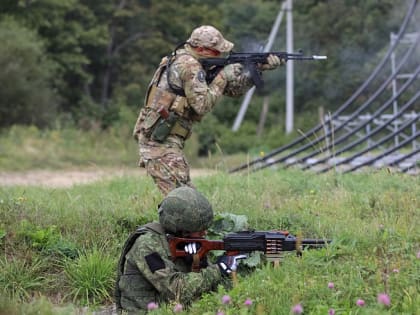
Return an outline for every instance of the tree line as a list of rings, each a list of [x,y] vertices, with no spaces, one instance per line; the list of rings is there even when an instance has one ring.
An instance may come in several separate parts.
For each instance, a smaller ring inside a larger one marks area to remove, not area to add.
[[[149,80],[159,61],[179,43],[186,40],[193,29],[199,25],[210,24],[220,29],[228,39],[234,42],[236,51],[255,50],[264,45],[283,1],[259,0],[184,0],[180,3],[167,0],[2,0],[0,6],[0,129],[16,124],[33,124],[39,127],[48,127],[57,122],[89,127],[93,121],[105,128],[120,118],[120,109],[125,106],[135,115],[142,103]],[[330,58],[324,63],[303,62],[295,66],[295,109],[297,115],[312,117],[320,105],[332,111],[361,83],[373,67],[374,63],[389,43],[389,31],[397,31],[405,10],[391,0],[330,0],[294,0],[294,46],[309,54],[326,54]],[[273,105],[266,123],[268,127],[280,125],[284,106],[284,94],[285,68],[266,75],[266,89],[257,96],[245,118],[251,126],[255,126],[259,118],[262,96],[269,95]],[[225,98],[208,119],[211,125],[231,126],[241,100]],[[285,23],[284,19],[273,50],[285,50]]]

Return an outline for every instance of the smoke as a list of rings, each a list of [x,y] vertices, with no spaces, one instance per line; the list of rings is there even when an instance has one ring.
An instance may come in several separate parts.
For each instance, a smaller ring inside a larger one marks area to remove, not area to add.
[[[255,37],[247,36],[246,37],[242,37],[238,42],[238,47],[235,47],[234,51],[253,52],[263,52],[265,44],[261,41],[258,41]]]

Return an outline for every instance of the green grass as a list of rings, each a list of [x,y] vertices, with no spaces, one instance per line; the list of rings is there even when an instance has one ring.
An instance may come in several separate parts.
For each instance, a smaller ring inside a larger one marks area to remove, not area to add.
[[[304,252],[302,257],[287,253],[277,269],[268,264],[258,266],[252,273],[239,275],[238,283],[231,289],[221,288],[196,300],[185,314],[215,314],[219,310],[227,314],[290,314],[294,305],[301,304],[305,314],[327,314],[331,308],[338,314],[401,314],[420,315],[420,227],[420,182],[418,177],[384,171],[370,171],[343,175],[332,173],[320,175],[292,170],[266,169],[257,173],[228,175],[224,171],[247,160],[245,155],[225,156],[221,147],[218,154],[199,159],[195,157],[197,139],[192,137],[187,148],[188,159],[197,167],[204,167],[219,171],[214,175],[195,179],[194,184],[211,202],[216,214],[230,213],[247,216],[249,229],[285,229],[308,238],[331,238],[334,242],[325,249]],[[135,174],[67,188],[14,187],[0,187],[0,314],[79,314],[81,307],[86,306],[91,310],[102,305],[110,305],[117,262],[124,241],[136,226],[157,219],[157,207],[161,200],[161,195],[150,178]],[[105,133],[92,131],[88,133],[72,129],[42,131],[35,128],[14,127],[0,134],[0,171],[16,170],[84,168],[92,165],[102,167],[123,167],[136,165],[137,149],[128,128],[112,129]],[[392,300],[389,307],[378,304],[376,295],[386,292]],[[173,314],[173,305],[161,306],[153,314]],[[221,304],[223,295],[230,295],[232,303]],[[356,306],[357,299],[365,300],[365,307]],[[244,306],[245,299],[251,299],[252,305]],[[328,288],[328,283],[334,283],[334,288]]]
[[[0,268],[1,272],[0,281],[2,285],[2,295],[9,297],[10,299],[21,300],[29,300],[31,292],[35,292],[41,289],[44,285],[48,285],[48,283],[42,274],[43,263],[39,258],[35,258],[33,262],[28,259],[20,259],[11,257],[11,258],[3,257],[5,258],[0,259]]]
[[[137,158],[136,144],[134,140],[131,136],[128,127],[119,129],[115,128],[105,132],[98,130],[92,130],[88,132],[72,128],[53,130],[41,130],[34,127],[28,127],[14,126],[7,130],[3,130],[0,135],[1,146],[0,147],[0,170],[9,170],[52,169],[56,169],[93,166],[125,166],[129,165],[135,167]]]
[[[41,130],[35,127],[14,126],[6,130],[0,130],[0,171],[23,171],[37,169],[68,169],[94,167],[116,168],[127,167],[136,168],[138,160],[138,150],[137,145],[131,134],[131,126],[123,126],[113,127],[106,131],[92,129],[88,132],[72,128],[68,128],[48,130]],[[220,147],[216,154],[209,153],[206,157],[196,157],[199,145],[197,137],[194,133],[186,144],[185,153],[191,165],[195,167],[222,170],[226,170],[243,162],[246,158],[242,153],[231,156],[225,155]]]
[[[420,260],[416,256],[420,250],[420,183],[417,177],[385,172],[371,172],[343,175],[334,174],[316,175],[309,172],[265,170],[254,174],[234,175],[223,173],[195,179],[195,185],[210,199],[216,213],[227,212],[246,215],[251,229],[286,229],[295,234],[300,233],[305,237],[330,238],[335,241],[326,249],[305,252],[301,258],[288,253],[277,269],[264,264],[248,275],[240,275],[238,283],[231,291],[220,287],[218,292],[206,295],[190,307],[189,314],[215,314],[219,309],[228,314],[289,314],[292,306],[300,302],[306,314],[327,314],[330,308],[336,309],[336,314],[420,314]],[[70,302],[77,306],[109,304],[117,261],[123,242],[136,225],[157,219],[157,208],[161,195],[148,177],[127,176],[64,189],[29,187],[0,187],[0,237],[2,250],[0,286],[17,308],[21,301],[33,303],[43,297],[60,306]],[[377,294],[385,291],[391,298],[390,308],[379,305],[376,300]],[[162,307],[155,314],[172,314],[172,306]],[[221,305],[222,295],[231,295],[232,304]],[[249,309],[242,304],[248,298],[254,302]],[[363,308],[356,305],[357,299],[363,299],[366,304]],[[14,274],[18,275],[13,287],[10,282]],[[330,281],[334,283],[334,289],[326,287]]]
[[[69,296],[73,302],[81,301],[82,304],[87,305],[91,304],[96,305],[105,301],[111,302],[112,300],[110,293],[113,290],[115,282],[114,278],[115,264],[115,259],[112,257],[106,254],[106,248],[104,247],[100,249],[93,248],[93,249],[81,254],[77,259],[65,259],[63,265],[64,273],[66,277],[66,281],[69,291]]]

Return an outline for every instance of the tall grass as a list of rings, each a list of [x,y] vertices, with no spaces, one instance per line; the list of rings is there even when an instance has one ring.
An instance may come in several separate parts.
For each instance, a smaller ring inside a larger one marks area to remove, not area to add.
[[[28,127],[14,126],[7,130],[3,130],[1,135],[0,158],[0,170],[22,170],[47,168],[54,169],[93,166],[136,166],[137,151],[135,142],[130,134],[128,126],[120,129],[112,128],[107,132],[103,132],[99,129],[88,132],[73,128],[69,128],[49,130],[41,130],[35,127]]]
[[[106,248],[98,249],[94,247],[91,251],[82,253],[78,258],[74,260],[68,259],[64,260],[63,267],[66,278],[67,287],[69,288],[69,296],[73,302],[81,301],[82,304],[96,304],[106,301],[111,301],[111,297],[110,292],[112,292],[115,284],[114,276],[115,266],[118,260],[106,254]]]
[[[70,127],[47,130],[41,130],[35,127],[14,126],[6,130],[0,130],[0,171],[22,171],[36,169],[91,168],[99,167],[104,168],[136,168],[138,160],[138,150],[137,145],[131,134],[131,125],[112,126],[107,130],[93,129],[88,132]],[[185,153],[191,165],[202,168],[212,168],[225,170],[241,162],[238,157],[242,158],[240,154],[233,156],[225,156],[221,151],[216,154],[209,153],[208,157],[201,158],[197,156],[199,145],[197,134],[193,134],[187,143],[185,149]]]
[[[2,294],[10,299],[26,301],[30,300],[32,294],[42,289],[43,286],[48,285],[48,283],[42,273],[42,268],[45,267],[40,259],[36,258],[31,263],[27,260],[12,258],[7,258],[7,256],[0,260],[0,268],[1,272],[0,277],[0,284]]]
[[[326,249],[304,252],[301,258],[286,253],[278,269],[267,265],[260,266],[250,274],[240,274],[237,285],[231,290],[223,288],[193,303],[188,314],[215,314],[219,309],[227,314],[289,314],[293,305],[300,304],[306,314],[327,314],[331,308],[338,314],[419,314],[420,304],[420,228],[420,183],[417,177],[380,171],[341,175],[335,174],[316,175],[308,172],[269,169],[256,173],[237,175],[222,173],[195,179],[195,186],[210,199],[216,213],[229,213],[247,215],[249,228],[262,229],[286,229],[295,234],[299,233],[306,237],[331,238],[334,242]],[[0,187],[0,231],[4,231],[0,246],[3,252],[2,274],[9,274],[15,268],[23,269],[34,261],[40,261],[39,269],[25,268],[32,276],[20,279],[21,285],[4,289],[8,296],[18,301],[43,296],[59,304],[71,302],[77,305],[109,304],[112,293],[111,283],[114,279],[117,260],[124,240],[137,225],[157,219],[157,208],[162,196],[148,177],[125,176],[89,184],[60,189],[33,187]],[[377,303],[378,293],[387,293],[391,299],[390,307]],[[172,306],[160,306],[155,314],[172,314]],[[222,304],[221,298],[228,294],[233,301],[229,304]],[[364,300],[366,306],[355,305],[358,299]],[[246,299],[252,300],[252,306],[243,306]],[[54,279],[54,283],[44,282],[43,278]],[[8,281],[5,277],[0,287],[5,287]],[[83,255],[64,255],[75,251]],[[333,289],[327,286],[333,282]]]

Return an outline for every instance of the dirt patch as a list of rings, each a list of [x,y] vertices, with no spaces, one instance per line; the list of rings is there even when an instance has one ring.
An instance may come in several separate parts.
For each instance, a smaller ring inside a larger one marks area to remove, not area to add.
[[[102,169],[96,168],[94,169],[57,170],[33,170],[21,172],[14,172],[0,171],[0,186],[34,186],[55,187],[59,188],[70,187],[76,184],[85,184],[104,179],[121,176],[147,176],[144,170],[139,168],[123,169]],[[193,169],[190,176],[195,177],[214,174],[215,171],[204,169]]]

